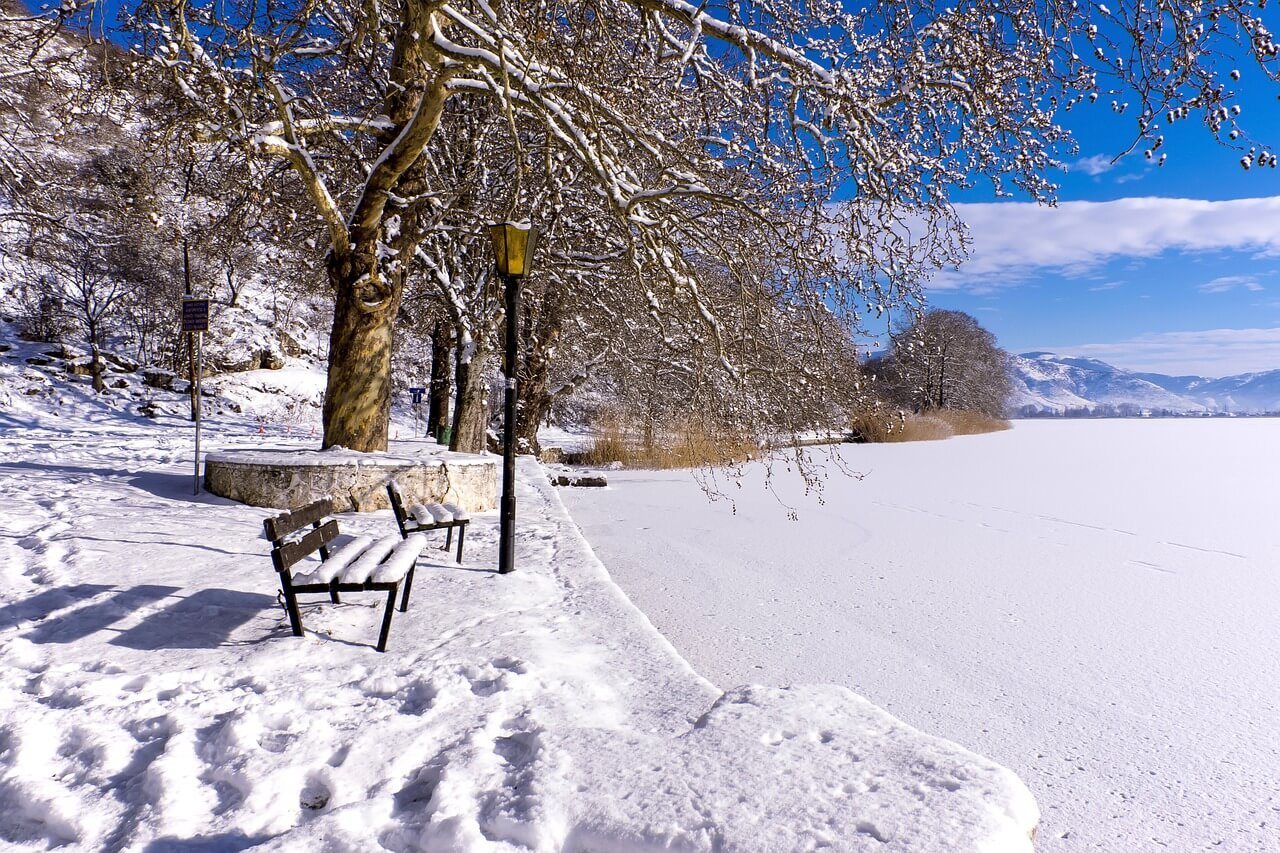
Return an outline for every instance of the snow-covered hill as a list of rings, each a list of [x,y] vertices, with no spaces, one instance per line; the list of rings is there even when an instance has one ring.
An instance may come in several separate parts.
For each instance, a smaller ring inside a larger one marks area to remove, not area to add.
[[[1255,414],[1280,411],[1280,369],[1214,379],[1196,376],[1176,376],[1128,371],[1095,359],[1060,356],[1045,352],[1032,352],[1014,356],[1014,396],[1009,407],[1013,413],[1022,415],[1069,413],[1104,415],[1171,414],[1209,414],[1216,413]]]

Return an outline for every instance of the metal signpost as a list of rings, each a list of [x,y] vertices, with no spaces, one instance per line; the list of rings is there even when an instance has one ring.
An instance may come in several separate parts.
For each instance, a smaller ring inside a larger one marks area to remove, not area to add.
[[[200,456],[201,412],[200,381],[203,370],[202,363],[202,334],[208,330],[209,308],[209,300],[184,296],[182,302],[182,332],[195,335],[191,342],[196,354],[195,364],[191,381],[194,392],[195,448],[194,471],[194,487],[193,494],[199,495],[201,490],[200,481]]]
[[[417,439],[419,435],[419,429],[420,409],[426,389],[425,387],[410,387],[409,389],[411,396],[411,402],[414,408],[415,420],[415,425],[414,438]]]

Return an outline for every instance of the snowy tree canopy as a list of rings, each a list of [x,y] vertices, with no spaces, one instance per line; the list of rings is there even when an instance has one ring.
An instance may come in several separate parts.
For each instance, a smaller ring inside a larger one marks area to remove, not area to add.
[[[963,255],[963,232],[949,203],[954,191],[985,179],[998,191],[1051,200],[1050,171],[1071,143],[1054,118],[1085,100],[1115,97],[1114,111],[1136,121],[1134,145],[1161,148],[1160,123],[1198,115],[1214,133],[1237,134],[1232,89],[1219,79],[1220,52],[1249,53],[1271,75],[1276,49],[1259,9],[1247,4],[1045,4],[1032,2],[884,3],[852,9],[832,0],[694,4],[678,0],[499,3],[422,0],[360,3],[243,2],[193,3],[148,0],[130,8],[135,52],[154,61],[187,104],[178,121],[204,139],[235,146],[251,157],[283,160],[295,172],[329,238],[329,272],[337,297],[325,442],[373,449],[385,442],[388,381],[356,383],[348,361],[388,366],[394,317],[414,258],[436,266],[429,244],[456,245],[457,231],[443,231],[447,208],[463,199],[476,216],[554,219],[566,208],[553,188],[576,183],[593,199],[588,230],[600,245],[546,244],[562,258],[618,255],[662,333],[694,322],[730,381],[740,381],[748,365],[735,361],[725,302],[710,295],[708,275],[726,274],[739,292],[835,313],[848,327],[916,298],[920,280]],[[489,112],[488,133],[502,136],[506,157],[485,161],[486,177],[465,200],[423,163],[448,156],[449,110]]]

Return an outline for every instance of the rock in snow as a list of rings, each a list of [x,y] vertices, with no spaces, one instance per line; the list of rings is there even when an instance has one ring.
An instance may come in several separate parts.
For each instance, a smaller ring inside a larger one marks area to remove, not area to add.
[[[0,839],[23,848],[103,849],[456,850],[795,850],[821,847],[906,851],[1027,850],[1038,813],[1030,793],[1012,773],[949,742],[918,732],[841,687],[718,690],[695,673],[612,583],[536,462],[521,461],[516,574],[495,576],[496,513],[476,517],[465,568],[432,550],[419,566],[409,613],[396,613],[387,654],[374,653],[380,595],[347,595],[339,606],[314,597],[305,605],[308,636],[290,637],[261,530],[262,510],[190,493],[189,431],[174,417],[151,422],[86,417],[69,424],[70,414],[7,429],[0,447],[0,511],[10,534],[0,538]],[[394,522],[385,512],[342,519],[353,534],[386,535]],[[253,424],[208,433],[207,447],[253,446]]]

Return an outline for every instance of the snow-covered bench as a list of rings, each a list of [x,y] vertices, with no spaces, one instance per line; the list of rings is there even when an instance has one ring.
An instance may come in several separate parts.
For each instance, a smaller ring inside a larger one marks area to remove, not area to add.
[[[333,603],[340,603],[339,592],[386,591],[387,601],[377,646],[379,652],[385,651],[396,597],[403,581],[404,593],[400,609],[406,611],[416,561],[428,544],[424,535],[400,537],[394,534],[378,539],[365,535],[358,536],[331,550],[329,546],[339,535],[338,521],[328,518],[333,512],[332,499],[324,498],[306,506],[263,520],[266,536],[272,543],[272,562],[279,576],[285,605],[295,637],[304,635],[297,597],[298,593],[328,593]],[[319,561],[301,562],[316,552],[321,556]]]
[[[407,508],[401,491],[396,481],[390,481],[387,486],[388,496],[401,536],[406,539],[411,535],[431,530],[447,529],[446,542],[442,549],[448,551],[451,546],[454,528],[458,529],[457,562],[462,562],[465,531],[469,521],[469,515],[460,507],[452,503],[430,503],[413,505]]]

